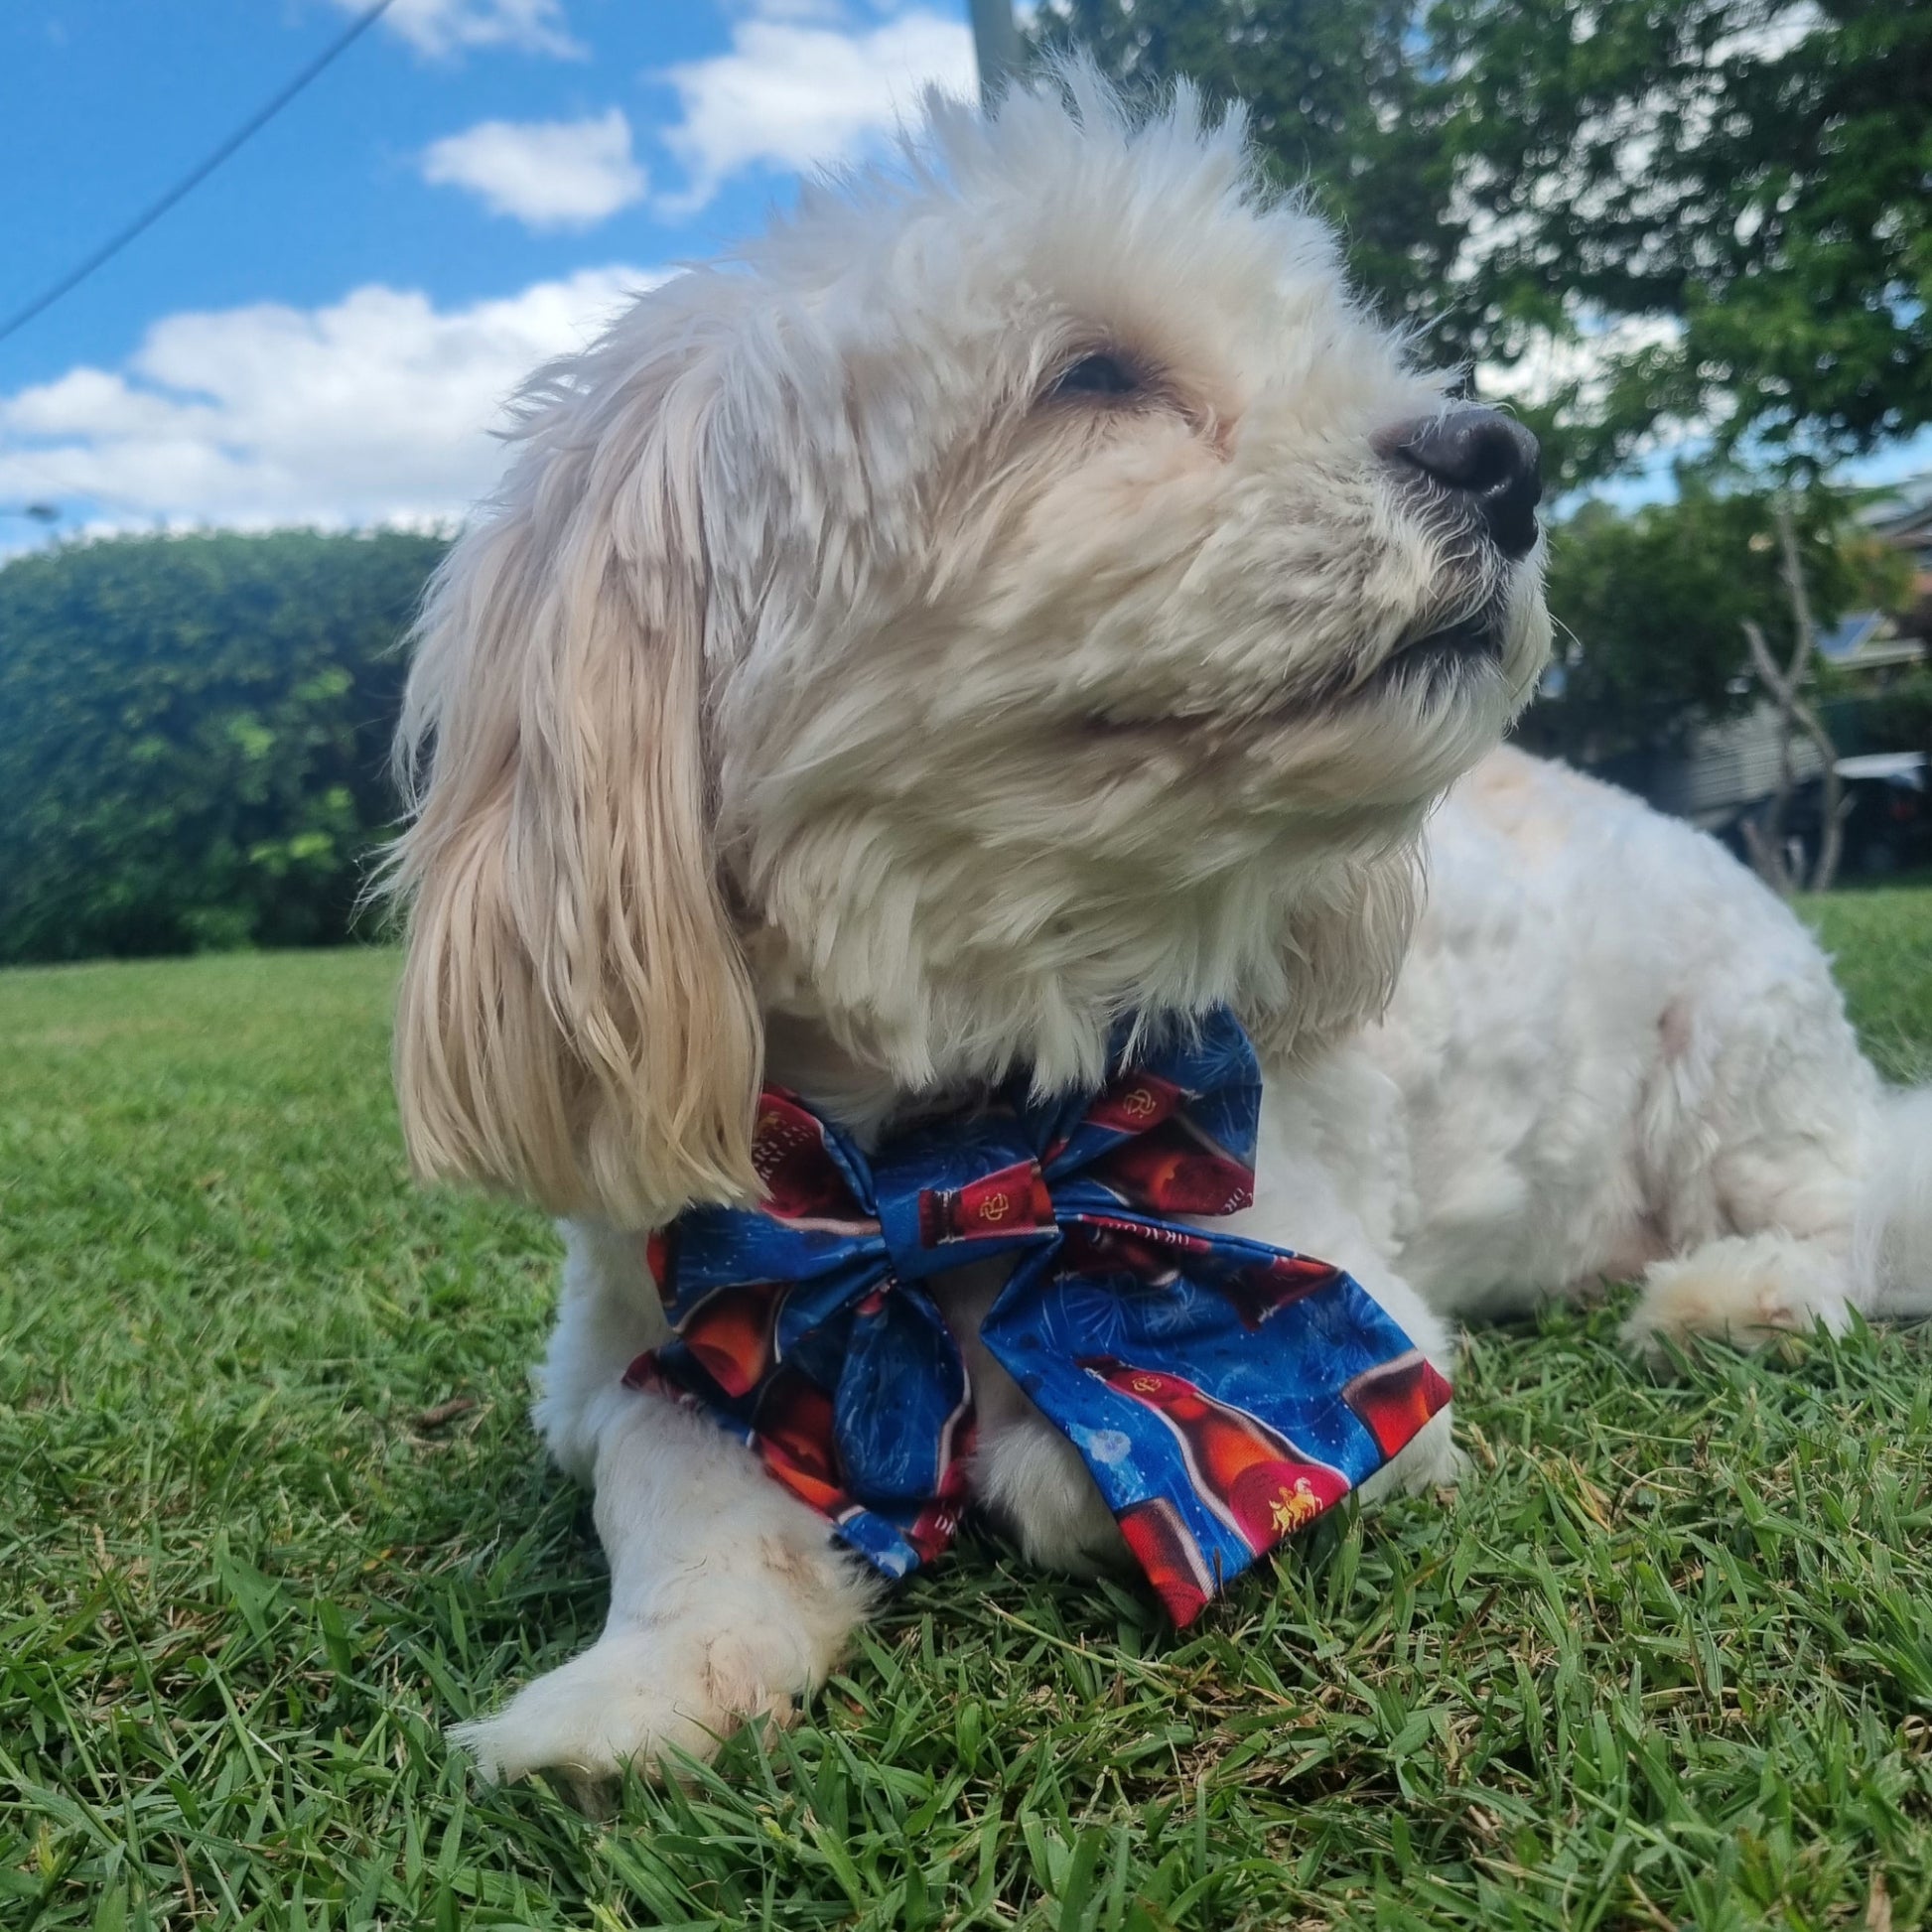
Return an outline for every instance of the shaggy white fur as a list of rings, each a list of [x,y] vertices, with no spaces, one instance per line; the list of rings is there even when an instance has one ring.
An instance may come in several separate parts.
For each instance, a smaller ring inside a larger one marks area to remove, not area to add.
[[[419,806],[394,867],[413,924],[398,1026],[398,1093],[418,1167],[517,1189],[568,1217],[564,1302],[535,1418],[560,1464],[594,1484],[613,1596],[600,1643],[461,1734],[492,1777],[552,1765],[585,1777],[709,1743],[754,1713],[782,1717],[821,1680],[872,1597],[872,1582],[735,1441],[619,1378],[663,1329],[641,1236],[692,1199],[743,1196],[759,1067],[871,1134],[913,1098],[970,1094],[1023,1063],[1048,1088],[1090,1080],[1121,1014],[1236,1004],[1263,1045],[1270,1076],[1251,1233],[1344,1264],[1445,1369],[1452,1353],[1446,1320],[1650,1267],[1636,1334],[1757,1331],[1919,1303],[1932,1219],[1923,1113],[1887,1112],[1803,930],[1711,844],[1587,781],[1493,751],[1545,658],[1539,558],[1404,451],[1450,406],[1344,291],[1331,236],[1255,186],[1238,123],[1205,126],[1188,98],[1140,125],[1079,72],[982,120],[940,105],[901,166],[821,194],[736,261],[675,279],[532,387],[504,498],[453,550],[424,621],[404,731]],[[940,1291],[977,1386],[977,1497],[1042,1563],[1116,1563],[1121,1540],[1078,1460],[976,1344],[998,1272],[960,1271]],[[1445,1413],[1376,1485],[1455,1474]],[[1402,981],[1428,811],[1471,767],[1430,834],[1436,891]]]
[[[1391,1083],[1381,1102],[1398,1126],[1392,1172],[1401,1194],[1386,1233],[1408,1279],[1445,1314],[1493,1314],[1641,1274],[1645,1289],[1625,1332],[1637,1344],[1704,1333],[1752,1342],[1779,1328],[1844,1327],[1849,1311],[1913,1316],[1932,1310],[1932,1095],[1887,1095],[1861,1053],[1825,959],[1802,922],[1712,840],[1582,774],[1503,750],[1457,786],[1430,828],[1430,901],[1388,1015],[1354,1045]]]

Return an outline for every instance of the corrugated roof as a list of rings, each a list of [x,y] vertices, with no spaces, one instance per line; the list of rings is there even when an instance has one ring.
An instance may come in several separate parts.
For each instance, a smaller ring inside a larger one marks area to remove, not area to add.
[[[1863,645],[1874,640],[1884,621],[1883,614],[1873,611],[1851,613],[1830,628],[1818,633],[1816,643],[1817,650],[1829,660],[1842,663],[1859,651]]]

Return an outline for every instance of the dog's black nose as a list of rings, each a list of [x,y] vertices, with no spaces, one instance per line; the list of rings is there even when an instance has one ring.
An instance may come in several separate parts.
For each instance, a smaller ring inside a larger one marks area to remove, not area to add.
[[[1468,498],[1499,548],[1511,558],[1523,558],[1535,544],[1538,529],[1535,511],[1542,494],[1539,441],[1520,423],[1496,410],[1471,406],[1403,427],[1383,442],[1389,456],[1414,467],[1448,489]]]

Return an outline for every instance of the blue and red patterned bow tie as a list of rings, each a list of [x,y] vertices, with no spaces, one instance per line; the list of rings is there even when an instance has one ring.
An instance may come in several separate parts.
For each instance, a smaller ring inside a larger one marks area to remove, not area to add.
[[[1223,1010],[1117,1062],[1098,1098],[1035,1102],[1017,1082],[996,1105],[914,1126],[869,1156],[793,1094],[771,1087],[761,1095],[753,1156],[767,1196],[759,1208],[695,1207],[650,1241],[650,1261],[675,1338],[631,1364],[624,1381],[683,1399],[750,1443],[773,1476],[827,1518],[836,1535],[893,1578],[938,1555],[958,1528],[973,1438],[973,1400],[962,1356],[924,1284],[942,1272],[1011,1252],[1020,1259],[980,1329],[985,1345],[1080,1453],[1154,1587],[1182,1626],[1229,1581],[1383,1465],[1449,1400],[1450,1389],[1386,1312],[1348,1276],[1327,1263],[1171,1218],[1227,1215],[1251,1204],[1261,1085],[1258,1064],[1240,1024]]]

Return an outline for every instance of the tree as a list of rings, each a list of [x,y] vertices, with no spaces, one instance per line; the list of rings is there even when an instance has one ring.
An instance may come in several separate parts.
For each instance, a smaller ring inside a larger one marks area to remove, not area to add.
[[[1486,316],[1506,319],[1490,340],[1505,360],[1527,347],[1527,323],[1602,332],[1598,371],[1558,388],[1558,413],[1586,432],[1574,456],[1583,473],[1612,467],[1659,427],[1708,431],[1717,449],[1805,474],[1932,421],[1932,10],[1888,0],[1446,0],[1427,17],[1432,62],[1452,79],[1458,186],[1470,203],[1472,296]]]
[[[66,546],[13,560],[0,575],[0,816],[8,846],[0,877],[0,962],[187,950],[208,945],[333,943],[348,936],[366,859],[397,811],[386,762],[405,668],[399,642],[442,546],[439,539],[393,532],[368,536],[286,534],[136,538]]]
[[[1250,98],[1269,166],[1285,180],[1311,178],[1316,203],[1343,224],[1356,275],[1394,314],[1429,324],[1439,359],[1479,358],[1484,386],[1511,389],[1549,440],[1552,472],[1571,483],[1613,470],[1660,432],[1708,435],[1720,450],[1805,476],[1932,419],[1932,8],[1883,0],[1436,0],[1424,10],[1372,0],[1044,0],[1040,43],[1088,47],[1105,70],[1136,84],[1189,74],[1214,95]]]
[[[1815,708],[1802,695],[1816,661],[1816,631],[1791,502],[1781,494],[1771,504],[1782,581],[1792,615],[1792,641],[1787,660],[1780,665],[1755,620],[1741,621],[1754,673],[1777,712],[1780,746],[1779,780],[1761,818],[1746,818],[1742,828],[1753,866],[1765,883],[1784,897],[1808,884],[1812,892],[1828,892],[1835,881],[1841,856],[1847,803],[1837,769],[1838,750]],[[1782,831],[1796,781],[1792,747],[1799,732],[1809,739],[1821,759],[1823,785],[1819,852],[1809,882],[1787,852]]]
[[[1696,729],[1736,714],[1758,701],[1744,626],[1754,623],[1780,661],[1790,661],[1796,641],[1794,610],[1780,570],[1775,496],[1766,489],[1721,487],[1708,473],[1680,471],[1678,499],[1621,513],[1603,501],[1589,503],[1550,534],[1549,603],[1559,627],[1558,672],[1524,721],[1523,736],[1534,747],[1585,762],[1681,746]],[[1793,537],[1816,620],[1827,624],[1852,608],[1888,606],[1903,590],[1898,554],[1868,536],[1858,520],[1861,494],[1818,487],[1793,499]]]
[[[1045,0],[1037,15],[1034,42],[1039,51],[1085,50],[1115,80],[1142,92],[1187,75],[1216,103],[1243,100],[1263,158],[1280,186],[1310,189],[1316,207],[1343,231],[1356,281],[1390,316],[1430,326],[1439,357],[1452,363],[1471,350],[1455,309],[1441,300],[1465,235],[1455,205],[1454,165],[1448,138],[1451,102],[1419,61],[1414,7],[1405,0]]]

